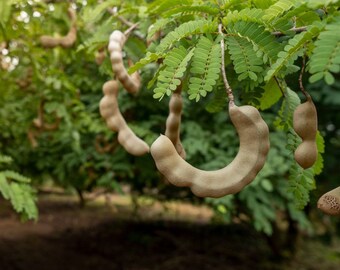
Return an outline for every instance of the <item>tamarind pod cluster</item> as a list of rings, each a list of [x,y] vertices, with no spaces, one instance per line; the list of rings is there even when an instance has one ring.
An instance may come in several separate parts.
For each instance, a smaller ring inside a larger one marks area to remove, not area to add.
[[[317,204],[318,208],[328,215],[339,216],[340,216],[340,186],[326,193],[320,197]]]
[[[126,151],[133,155],[138,156],[144,155],[149,152],[149,147],[143,140],[136,136],[133,132],[128,126],[126,122],[120,112],[117,99],[119,88],[118,81],[113,80],[106,82],[103,86],[103,90],[104,96],[100,102],[100,112],[101,116],[105,119],[108,127],[112,130],[118,133],[118,142],[124,147]]]
[[[184,159],[185,159],[186,155],[185,151],[181,143],[180,138],[180,130],[181,116],[183,103],[181,93],[181,91],[175,91],[172,95],[170,99],[169,106],[169,113],[168,117],[166,121],[166,127],[165,136],[167,136],[171,141],[174,145],[176,150],[180,156]]]
[[[59,46],[63,47],[64,48],[69,48],[73,46],[76,41],[77,35],[76,18],[76,14],[73,8],[70,7],[68,10],[68,15],[71,21],[71,26],[68,33],[65,36],[61,37],[55,37],[47,35],[44,35],[40,37],[40,44],[45,48],[53,48]]]
[[[162,134],[151,146],[151,154],[159,171],[166,177],[168,181],[177,186],[190,187],[193,193],[200,197],[220,197],[238,192],[253,180],[264,165],[269,149],[270,144],[269,139],[269,131],[268,127],[261,117],[257,109],[252,106],[237,106],[232,102],[229,103],[229,112],[230,118],[237,131],[240,138],[240,145],[238,154],[230,164],[220,170],[212,171],[206,171],[195,168],[180,157],[170,139]]]
[[[112,65],[112,69],[118,79],[129,93],[135,94],[139,91],[141,82],[140,81],[140,77],[137,71],[130,76],[127,71],[124,65],[123,60],[123,54],[122,50],[124,45],[126,41],[126,37],[120,30],[114,30],[110,36],[110,40],[109,42],[108,49],[110,53],[110,58]]]
[[[294,112],[293,119],[293,127],[295,131],[301,138],[302,142],[297,148],[294,153],[294,157],[296,161],[302,168],[306,169],[311,167],[316,162],[318,153],[316,141],[317,127],[317,112],[314,104],[310,96],[308,96],[307,101],[299,105]]]

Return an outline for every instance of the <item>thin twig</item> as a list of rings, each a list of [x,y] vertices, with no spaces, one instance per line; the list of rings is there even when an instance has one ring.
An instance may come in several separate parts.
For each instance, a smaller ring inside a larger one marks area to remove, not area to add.
[[[278,79],[275,75],[274,78],[280,90],[283,97],[285,97],[286,96]]]
[[[125,36],[129,36],[132,31],[139,26],[139,23],[136,23],[134,24],[127,29],[124,33]]]
[[[221,60],[222,62],[221,69],[223,80],[225,86],[229,101],[233,103],[234,102],[234,98],[233,93],[227,78],[225,70],[225,51],[224,36],[222,30],[222,24],[219,24],[218,28],[219,32],[219,33],[222,37],[221,42],[220,40],[221,48]]]
[[[122,16],[117,16],[117,17],[121,22],[130,27],[131,27],[135,24],[131,22],[126,19]]]
[[[304,26],[300,27],[294,27],[288,30],[289,31],[293,31],[297,33],[299,33],[303,32],[307,30],[307,26]],[[276,36],[280,36],[284,35],[284,33],[280,31],[273,31],[275,32],[271,32],[271,34]]]
[[[311,98],[310,97],[310,96],[306,90],[305,89],[303,85],[303,81],[302,83],[303,78],[303,74],[305,70],[306,59],[306,55],[304,55],[304,57],[302,59],[302,65],[301,70],[300,72],[298,82],[299,80],[299,85],[300,89],[307,99]]]

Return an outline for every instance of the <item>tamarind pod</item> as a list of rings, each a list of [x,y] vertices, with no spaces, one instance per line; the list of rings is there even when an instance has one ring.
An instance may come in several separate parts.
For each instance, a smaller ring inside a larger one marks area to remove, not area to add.
[[[126,41],[126,36],[122,32],[118,30],[114,30],[111,34],[109,40],[111,41],[108,43],[118,43],[120,45],[120,49],[122,49]],[[110,47],[109,45],[109,50],[111,53]]]
[[[320,210],[329,215],[338,216],[340,216],[340,186],[326,193],[319,198],[317,205]]]
[[[293,117],[293,127],[298,136],[301,136],[302,142],[295,151],[294,156],[296,161],[302,168],[306,169],[312,166],[316,162],[318,153],[317,148],[316,142],[317,126],[317,112],[314,104],[310,96],[308,96],[307,101],[297,106],[294,112]]]
[[[119,91],[118,82],[113,80],[106,82],[103,86],[103,90],[104,96],[100,102],[100,113],[105,120],[108,127],[112,130],[118,133],[118,140],[120,144],[124,147],[126,151],[133,155],[138,156],[145,154],[149,152],[149,147],[144,141],[137,137],[129,127],[120,112],[117,100],[118,92]]]
[[[130,93],[134,94],[138,92],[140,88],[140,78],[138,72],[133,73],[136,75],[129,75],[125,67],[123,62],[123,58],[122,49],[126,41],[126,36],[120,31],[116,30],[110,35],[110,39],[108,49],[110,53],[110,58],[112,65],[112,69],[115,74],[126,90]]]
[[[135,156],[140,156],[145,154],[149,152],[149,146],[142,140],[136,136],[130,128],[126,125],[119,129],[118,140],[119,143],[124,147],[126,151]]]
[[[181,143],[180,138],[180,129],[181,117],[182,107],[183,105],[181,93],[181,89],[179,89],[179,91],[173,93],[170,99],[169,106],[169,113],[168,117],[166,121],[166,127],[165,136],[166,136],[171,140],[180,156],[184,159],[185,159],[186,155],[185,151]]]
[[[264,165],[269,149],[269,130],[256,108],[249,106],[242,106],[238,107],[231,102],[229,108],[230,119],[235,127],[240,138],[240,145],[238,154],[230,164],[220,170],[212,171],[206,171],[195,168],[180,157],[172,143],[166,136],[162,135],[151,145],[151,154],[159,171],[173,184],[177,186],[185,186],[190,187],[193,193],[200,197],[220,197],[238,192],[253,180]]]
[[[60,46],[62,46],[64,48],[69,48],[73,46],[76,41],[76,37],[77,29],[74,27],[72,27],[66,36],[65,36],[60,39]]]
[[[60,43],[60,38],[53,37],[51,36],[44,35],[40,37],[40,44],[45,48],[53,48],[59,45]]]

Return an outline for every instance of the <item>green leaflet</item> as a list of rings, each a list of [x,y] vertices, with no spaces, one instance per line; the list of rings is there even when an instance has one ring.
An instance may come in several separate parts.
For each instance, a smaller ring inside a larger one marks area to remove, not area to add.
[[[302,50],[305,44],[310,41],[320,33],[321,29],[321,24],[317,25],[314,25],[308,28],[307,31],[296,35],[287,42],[289,43],[285,46],[283,51],[278,54],[278,58],[274,64],[272,64],[265,77],[265,80],[268,81],[274,76],[278,74],[283,68],[289,66],[289,63],[293,63],[297,58],[303,54]]]
[[[327,84],[331,85],[336,81],[331,73],[336,73],[340,72],[340,37],[339,33],[340,21],[340,16],[337,16],[330,24],[326,25],[325,30],[319,35],[318,39],[315,43],[315,47],[309,61],[309,71],[312,75],[309,80],[313,83],[323,78]]]
[[[209,32],[216,31],[217,27],[217,23],[212,21],[203,19],[201,20],[190,21],[182,24],[172,31],[165,36],[160,43],[156,48],[156,53],[158,54],[162,54],[171,47],[171,45],[175,42],[180,40],[185,37],[195,34],[204,33]]]
[[[185,6],[189,6],[194,2],[191,0],[156,0],[149,4],[147,13],[154,15],[158,15],[175,8],[179,8]]]
[[[147,36],[147,40],[149,40],[153,37],[156,32],[161,30],[163,28],[168,24],[174,20],[170,18],[163,18],[165,19],[160,19],[157,21],[149,28]]]
[[[287,89],[285,92],[285,96],[280,109],[278,113],[278,116],[274,124],[278,129],[282,129],[288,131],[292,126],[293,115],[294,111],[296,108],[300,103],[300,99],[296,93],[287,87]]]
[[[219,77],[221,70],[221,49],[219,44],[215,43],[202,35],[196,46],[194,54],[190,72],[194,75],[190,78],[189,83],[189,90],[188,88],[189,99],[199,101],[200,97],[205,97],[207,94],[207,92],[211,92]]]
[[[314,9],[315,8],[322,7],[326,7],[332,4],[336,4],[339,3],[339,0],[310,0],[307,2],[309,7]]]
[[[246,9],[239,10],[229,11],[227,15],[222,19],[223,25],[227,25],[231,23],[235,23],[237,21],[244,21],[255,22],[259,24],[264,24],[265,22],[266,21],[262,20],[262,16],[264,15],[264,11],[261,9],[257,9],[253,8],[253,9],[246,8]]]
[[[324,163],[323,154],[325,150],[325,144],[324,139],[318,130],[317,134],[316,141],[318,151],[318,155],[316,163],[313,166],[313,170],[315,175],[319,175],[322,171],[324,166]]]
[[[238,21],[233,24],[227,25],[227,32],[231,34],[235,34],[248,40],[253,44],[253,49],[258,57],[262,57],[264,63],[270,62],[271,63],[276,61],[277,55],[281,50],[282,46],[279,42],[276,41],[274,36],[261,25],[255,22]]]
[[[264,92],[260,100],[260,108],[261,110],[265,110],[271,107],[281,98],[282,94],[280,88],[277,83],[275,79],[272,79],[263,87],[264,91]]]
[[[294,5],[296,1],[292,0],[279,0],[268,8],[268,9],[265,10],[265,15],[263,16],[263,20],[267,21],[271,21],[278,17],[285,12],[291,9]]]
[[[288,184],[289,182],[288,192],[291,192],[294,196],[293,198],[295,207],[299,209],[302,209],[309,201],[309,192],[314,189],[315,189],[315,182],[312,168],[304,170],[304,169],[300,167],[297,163],[294,163],[291,167],[289,179]]]
[[[25,218],[32,219],[37,219],[38,215],[38,211],[35,203],[36,197],[34,190],[27,184],[30,183],[30,179],[16,172],[8,170],[0,170],[0,193],[5,199],[10,201],[14,209],[19,213]],[[7,164],[12,162],[11,157],[0,155],[0,164],[3,163]]]
[[[182,14],[190,14],[203,13],[211,15],[216,15],[219,13],[219,9],[216,7],[210,5],[206,5],[202,4],[200,5],[184,5],[179,7],[175,7],[163,13],[162,15],[166,17],[174,15],[179,13]]]
[[[165,68],[159,72],[157,80],[157,85],[155,89],[154,88],[154,93],[153,97],[156,99],[162,99],[165,94],[169,96],[181,83],[181,79],[186,71],[187,66],[192,57],[194,53],[194,48],[189,51],[182,46],[178,48],[175,48],[166,55],[164,62]]]
[[[241,81],[248,78],[254,81],[258,81],[258,75],[263,72],[263,66],[262,68],[263,63],[262,58],[258,57],[256,53],[253,48],[253,45],[248,39],[235,36],[227,36],[226,41],[227,47],[234,65],[235,72],[240,75],[238,76],[238,80]]]

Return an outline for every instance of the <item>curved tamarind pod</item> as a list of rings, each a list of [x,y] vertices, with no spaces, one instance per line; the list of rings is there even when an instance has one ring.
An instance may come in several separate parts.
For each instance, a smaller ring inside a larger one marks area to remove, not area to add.
[[[65,48],[69,48],[73,46],[76,41],[77,35],[76,37],[77,31],[78,30],[74,27],[72,27],[69,31],[67,35],[62,38],[61,38],[59,43],[61,47]]]
[[[138,72],[136,72],[130,76],[125,68],[123,61],[123,56],[122,49],[126,41],[126,36],[120,31],[116,30],[110,35],[110,39],[108,49],[110,53],[110,58],[112,65],[112,69],[115,74],[126,90],[130,93],[134,94],[138,92],[140,88],[140,83],[141,85],[140,78]]]
[[[181,91],[175,91],[172,95],[169,104],[169,113],[168,117],[166,121],[166,127],[165,136],[167,136],[175,146],[176,150],[180,156],[184,159],[185,159],[186,155],[185,151],[181,143],[180,138],[180,131],[181,115],[183,103],[181,93]]]
[[[68,15],[71,21],[71,26],[68,33],[65,36],[61,37],[54,37],[46,35],[41,36],[40,39],[40,44],[45,48],[53,48],[59,46],[63,47],[64,48],[69,48],[73,46],[76,40],[77,31],[76,22],[76,13],[74,9],[70,7],[68,10]]]
[[[46,35],[44,35],[40,37],[40,44],[45,48],[53,48],[59,45],[60,43],[60,38],[58,38]]]
[[[302,143],[299,145],[294,154],[294,157],[297,162],[302,168],[306,169],[312,166],[316,162],[318,153],[316,142],[317,126],[317,112],[314,104],[310,96],[308,96],[307,101],[299,105],[294,112],[293,119],[293,127],[295,131],[302,139]]]
[[[269,131],[268,127],[261,117],[257,109],[251,106],[237,106],[230,101],[229,110],[230,118],[237,131],[240,138],[240,145],[238,154],[230,164],[220,170],[212,171],[206,171],[198,169],[192,166],[180,157],[170,140],[165,136],[161,135],[151,146],[151,154],[155,161],[158,169],[171,183],[177,186],[185,186],[190,187],[193,193],[200,197],[220,197],[238,192],[253,180],[264,165],[269,149]]]
[[[103,86],[103,90],[104,96],[100,102],[100,113],[106,121],[108,127],[112,130],[118,133],[118,140],[120,144],[124,147],[126,151],[133,155],[138,156],[144,155],[149,152],[149,147],[143,140],[136,136],[133,132],[128,126],[126,122],[120,112],[117,100],[118,93],[119,89],[117,81],[112,80],[107,82]]]
[[[340,216],[340,186],[322,195],[318,201],[317,205],[320,210],[329,215]]]

